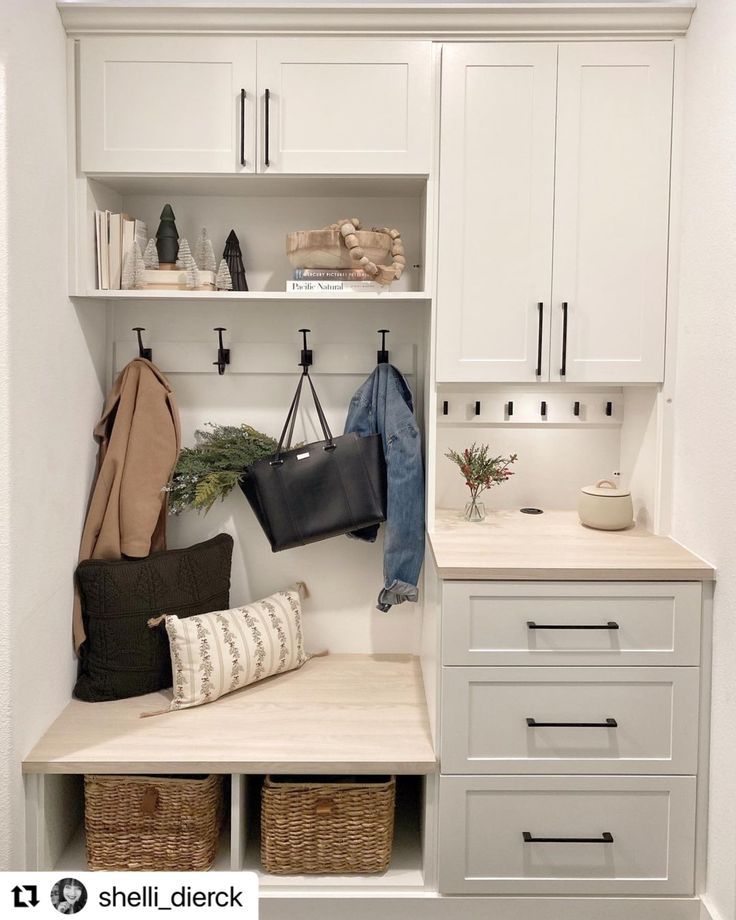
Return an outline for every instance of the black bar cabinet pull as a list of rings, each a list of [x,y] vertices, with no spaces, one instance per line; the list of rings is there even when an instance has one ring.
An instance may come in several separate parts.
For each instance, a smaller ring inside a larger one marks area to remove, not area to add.
[[[444,400],[442,406],[442,414],[447,417],[449,410],[449,402],[446,400]]]
[[[264,94],[265,102],[265,137],[264,160],[264,164],[266,167],[270,166],[270,156],[269,152],[270,140],[270,91],[267,87]]]
[[[603,832],[600,837],[589,838],[559,837],[551,837],[547,838],[541,837],[533,837],[530,832],[524,831],[522,834],[524,843],[584,843],[597,844],[614,843],[614,836],[609,832]]]
[[[245,153],[245,109],[246,91],[241,87],[240,104],[240,118],[241,122],[240,127],[240,158],[241,166],[246,166]]]
[[[541,376],[542,372],[542,348],[543,326],[543,311],[544,307],[543,302],[538,302],[538,332],[537,355],[537,364],[535,372],[536,376]]]
[[[561,376],[566,376],[567,350],[568,315],[568,302],[562,302],[563,320],[562,349],[562,361],[560,371]]]
[[[533,717],[526,717],[527,726],[531,728],[546,727],[562,727],[567,728],[571,727],[594,728],[618,728],[617,720],[612,718],[607,718],[602,722],[537,722]]]
[[[474,414],[479,417],[481,410],[481,404],[480,400],[476,400],[475,402],[474,409]]]
[[[598,625],[594,624],[538,624],[533,621],[527,621],[527,626],[529,630],[535,630],[540,629],[551,630],[619,630],[619,624],[614,621],[609,621],[605,624]]]

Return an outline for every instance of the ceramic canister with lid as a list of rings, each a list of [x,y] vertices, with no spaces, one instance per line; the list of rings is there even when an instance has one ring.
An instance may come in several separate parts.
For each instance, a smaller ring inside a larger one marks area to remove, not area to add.
[[[630,491],[618,488],[612,481],[603,479],[598,481],[594,486],[586,486],[581,489],[578,511],[581,522],[588,527],[604,530],[618,530],[630,527],[633,523],[633,505]]]

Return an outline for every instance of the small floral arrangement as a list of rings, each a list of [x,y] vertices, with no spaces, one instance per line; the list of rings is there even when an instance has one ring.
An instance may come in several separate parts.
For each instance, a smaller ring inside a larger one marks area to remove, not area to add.
[[[479,509],[478,500],[479,496],[494,485],[507,481],[514,473],[509,468],[517,459],[517,454],[512,454],[508,457],[499,456],[493,457],[489,456],[490,448],[488,444],[478,445],[474,442],[471,446],[460,452],[451,449],[444,455],[457,465],[470,491],[471,500],[466,511],[466,518],[473,520],[482,519],[484,513]]]

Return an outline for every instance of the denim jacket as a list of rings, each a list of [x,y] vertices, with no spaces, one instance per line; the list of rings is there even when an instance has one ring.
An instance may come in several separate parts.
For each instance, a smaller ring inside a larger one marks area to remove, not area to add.
[[[384,586],[379,594],[377,608],[385,613],[393,605],[418,599],[418,580],[424,556],[425,536],[425,498],[421,435],[413,413],[412,394],[402,374],[390,364],[380,364],[352,397],[345,425],[345,433],[355,432],[362,436],[381,434],[387,467],[387,517],[385,525],[384,564]],[[369,542],[375,542],[379,525],[374,525],[348,535]]]

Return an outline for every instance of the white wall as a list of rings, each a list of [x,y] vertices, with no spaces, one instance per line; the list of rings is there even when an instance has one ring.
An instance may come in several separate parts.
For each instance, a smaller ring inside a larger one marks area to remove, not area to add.
[[[10,441],[7,456],[0,455],[0,496],[3,527],[12,527],[12,538],[2,592],[0,677],[0,869],[20,867],[24,860],[23,803],[20,761],[68,699],[76,671],[71,642],[72,577],[94,458],[91,430],[100,410],[102,394],[93,358],[104,357],[104,317],[101,311],[77,311],[67,297],[66,40],[53,0],[2,0],[0,15],[0,70],[5,71],[6,163],[2,169],[3,143],[0,135],[0,324],[7,323],[7,367],[0,366],[0,414],[5,403]]]
[[[736,5],[730,0],[699,0],[687,41],[687,58],[681,272],[675,417],[673,536],[718,567],[715,609],[709,847],[706,900],[715,920],[736,919],[736,646],[736,503],[733,488],[736,453],[736,201]]]

